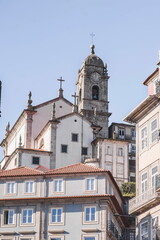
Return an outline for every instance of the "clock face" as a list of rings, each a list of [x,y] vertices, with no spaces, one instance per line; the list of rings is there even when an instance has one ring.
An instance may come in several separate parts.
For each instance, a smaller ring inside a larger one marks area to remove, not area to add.
[[[90,79],[94,82],[98,82],[100,79],[100,74],[96,72],[94,72],[93,74],[92,72]]]

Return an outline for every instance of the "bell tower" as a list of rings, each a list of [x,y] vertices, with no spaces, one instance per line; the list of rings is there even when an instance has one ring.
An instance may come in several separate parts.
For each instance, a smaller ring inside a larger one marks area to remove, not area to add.
[[[95,55],[95,51],[94,50],[95,46],[91,44],[91,52],[90,54],[84,61],[81,68],[78,73],[77,89],[77,93],[79,97],[78,100],[78,111],[88,119],[92,122],[93,125],[99,127],[97,128],[101,129],[97,135],[97,137],[101,137],[108,138],[108,118],[112,114],[108,112],[108,80],[109,78],[106,65],[105,67],[103,62],[99,57]]]

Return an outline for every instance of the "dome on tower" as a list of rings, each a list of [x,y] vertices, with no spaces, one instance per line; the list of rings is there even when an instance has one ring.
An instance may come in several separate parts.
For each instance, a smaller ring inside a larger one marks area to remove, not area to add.
[[[95,54],[94,50],[95,46],[93,45],[91,45],[91,54],[86,58],[84,62],[86,65],[90,65],[100,67],[104,67],[104,64],[102,60],[97,56]]]

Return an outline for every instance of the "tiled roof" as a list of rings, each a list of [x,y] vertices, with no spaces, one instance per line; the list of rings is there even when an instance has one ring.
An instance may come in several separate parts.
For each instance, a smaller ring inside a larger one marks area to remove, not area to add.
[[[35,169],[43,172],[46,172],[50,170],[50,169],[47,168],[41,165],[40,165]]]
[[[36,176],[45,174],[43,173],[45,172],[35,169],[24,166],[17,168],[8,170],[4,170],[0,171],[0,178],[6,177],[10,177],[25,176]]]
[[[84,173],[94,173],[105,172],[109,172],[103,169],[94,167],[95,166],[87,165],[82,163],[78,163],[73,165],[72,165],[61,168],[51,170],[46,173],[47,175],[49,174],[53,175],[56,174],[54,175],[61,174],[67,174]]]

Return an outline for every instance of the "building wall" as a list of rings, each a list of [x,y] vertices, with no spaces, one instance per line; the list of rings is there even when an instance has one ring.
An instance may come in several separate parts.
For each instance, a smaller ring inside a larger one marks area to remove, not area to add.
[[[120,187],[123,182],[127,182],[129,177],[128,172],[129,172],[128,165],[128,143],[123,141],[110,140],[108,139],[109,140],[100,141],[99,144],[100,145],[99,149],[99,153],[97,154],[100,160],[100,167],[101,167],[110,171]]]
[[[82,147],[84,147],[88,148],[87,154],[85,157],[87,156],[89,159],[92,155],[92,153],[91,142],[93,138],[93,131],[91,127],[90,128],[90,123],[77,115],[73,115],[73,116],[61,120],[61,121],[58,125],[56,137],[56,168],[63,167],[69,165],[74,164],[78,162],[82,162],[83,158],[82,154],[81,153]],[[73,142],[71,136],[72,138],[72,133],[74,133],[78,134],[78,140],[77,142]],[[66,145],[68,146],[67,153],[62,153],[61,150],[61,145]]]

